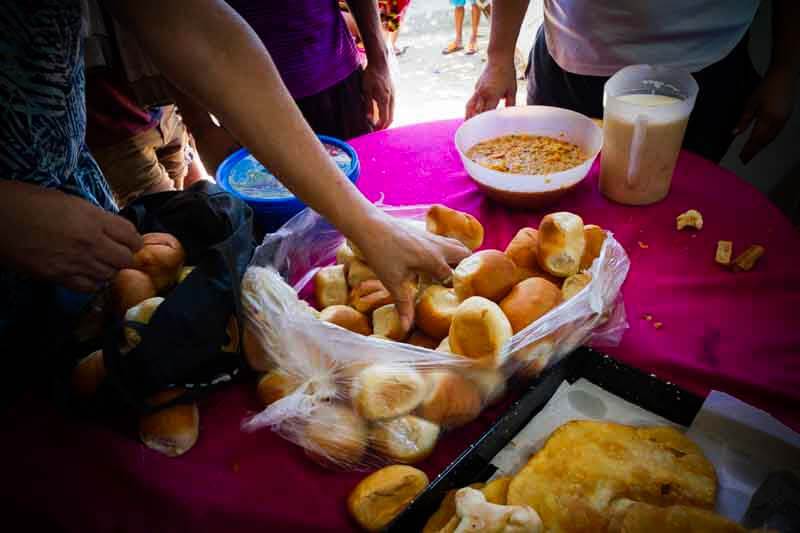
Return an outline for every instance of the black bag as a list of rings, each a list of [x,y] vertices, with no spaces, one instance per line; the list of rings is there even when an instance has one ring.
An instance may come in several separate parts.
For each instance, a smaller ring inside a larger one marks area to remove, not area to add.
[[[180,241],[186,252],[186,265],[196,266],[188,277],[169,292],[147,325],[119,323],[109,329],[103,343],[103,355],[109,378],[103,388],[139,412],[149,412],[177,403],[191,401],[215,386],[229,381],[245,367],[240,341],[235,353],[222,351],[222,346],[229,342],[226,328],[232,315],[236,318],[237,339],[241,339],[242,322],[240,284],[255,247],[252,223],[252,211],[244,202],[223,191],[212,182],[202,181],[183,191],[166,192],[141,197],[120,213],[132,222],[140,233],[161,232],[172,234]],[[122,355],[118,349],[124,326],[134,327],[140,332],[141,342],[132,350]],[[153,405],[145,400],[152,394],[173,387],[183,387],[185,394],[163,405]]]

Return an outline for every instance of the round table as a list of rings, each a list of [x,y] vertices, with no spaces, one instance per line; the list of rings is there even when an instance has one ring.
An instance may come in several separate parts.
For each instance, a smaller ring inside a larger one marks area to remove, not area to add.
[[[597,164],[582,185],[549,210],[570,210],[614,233],[630,255],[631,269],[623,291],[630,326],[620,346],[603,348],[608,354],[704,396],[711,388],[725,391],[774,414],[795,429],[800,429],[800,288],[800,234],[757,190],[718,166],[688,153],[681,153],[670,194],[664,202],[648,207],[627,207],[609,203],[597,191]],[[132,434],[103,422],[71,418],[33,394],[3,413],[2,470],[5,478],[0,491],[9,523],[19,517],[30,531],[45,527],[67,531],[354,531],[345,511],[345,497],[364,474],[327,471],[306,458],[302,450],[266,429],[250,435],[239,430],[243,418],[259,408],[252,385],[236,385],[221,391],[201,403],[201,436],[194,449],[174,460],[143,448]],[[380,132],[353,140],[363,165],[359,186],[370,199],[396,205],[440,202],[475,214],[488,230],[484,248],[503,248],[520,226],[536,226],[544,212],[512,211],[485,198],[466,175],[453,146],[453,134],[460,121],[445,121]],[[483,413],[477,421],[445,435],[434,454],[420,466],[433,478],[492,423],[504,408],[502,404]],[[753,271],[733,274],[713,262],[717,240],[733,240],[736,252],[754,243],[764,246],[767,252]],[[675,231],[675,216],[690,208],[701,210],[706,221],[702,231]]]

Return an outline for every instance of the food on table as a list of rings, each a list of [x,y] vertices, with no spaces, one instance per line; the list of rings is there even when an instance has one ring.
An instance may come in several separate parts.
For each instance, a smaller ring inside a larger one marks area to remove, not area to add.
[[[403,327],[398,310],[394,304],[387,304],[376,309],[373,313],[372,317],[374,333],[385,337],[392,340],[401,341],[410,333]]]
[[[376,280],[377,276],[374,271],[361,260],[355,259],[348,264],[347,271],[347,284],[351,287],[356,287],[365,281],[372,280]]]
[[[125,314],[124,321],[142,325],[147,325],[150,321],[157,308],[166,300],[162,297],[152,297],[141,302],[128,310]],[[130,325],[125,325],[123,332],[125,342],[121,349],[123,353],[130,351],[138,345],[141,341],[141,336],[138,330]]]
[[[682,230],[686,227],[701,230],[703,226],[703,219],[701,213],[693,208],[677,216],[676,221],[677,230]]]
[[[380,364],[373,364],[360,371],[355,377],[351,385],[351,396],[354,407],[359,414],[368,420],[375,420],[391,418],[411,412],[422,402],[426,392],[426,386],[422,375],[414,369],[398,365]]]
[[[314,278],[315,290],[315,294],[318,306],[322,309],[334,305],[347,305],[349,293],[344,265],[332,265],[321,269],[317,272]]]
[[[177,282],[178,283],[182,283],[191,273],[195,268],[195,266],[185,266],[183,267],[182,267],[178,275]]]
[[[447,336],[454,314],[461,300],[456,295],[455,290],[436,285],[430,285],[420,296],[415,308],[415,318],[417,326],[430,337],[440,340]]]
[[[97,350],[80,360],[73,370],[71,376],[71,384],[73,392],[80,397],[88,397],[93,395],[98,389],[107,376],[103,356],[102,350]]]
[[[426,488],[429,482],[425,473],[413,467],[404,465],[392,465],[381,469],[364,478],[354,489],[348,497],[347,506],[350,513],[359,525],[368,531],[379,531],[385,527],[408,506],[408,504]]]
[[[660,506],[687,505],[713,510],[716,494],[716,477],[713,465],[704,457],[700,448],[679,431],[671,427],[646,427],[640,428],[607,422],[587,421],[571,421],[555,430],[543,446],[513,478],[508,491],[508,503],[512,505],[529,505],[539,513],[546,530],[554,533],[576,531],[605,531],[611,516],[611,505],[617,498],[630,498]]]
[[[365,421],[348,407],[338,405],[322,404],[316,408],[303,429],[302,443],[308,454],[323,463],[330,463],[342,467],[348,467],[359,464],[366,451],[368,443],[368,428]]]
[[[511,291],[499,304],[501,309],[505,314],[511,324],[513,333],[517,333],[556,307],[561,301],[562,297],[561,290],[555,285],[543,278],[534,277],[525,280],[514,286]]]
[[[158,292],[162,292],[176,283],[186,258],[185,252],[180,242],[172,235],[165,233],[149,233],[142,236],[143,246],[134,256],[134,268],[148,274],[152,280]]]
[[[455,428],[474,420],[480,413],[482,402],[480,391],[476,385],[458,373],[450,370],[439,370],[428,373],[426,377],[428,393],[416,411],[419,416],[429,421],[434,422],[445,428]]]
[[[532,378],[538,376],[545,368],[554,354],[556,349],[555,340],[555,334],[551,334],[517,350],[510,355],[518,367],[517,372],[520,375],[527,378]]]
[[[749,530],[722,516],[708,510],[682,505],[672,505],[664,507],[625,499],[619,499],[612,504],[608,533],[745,533]],[[751,531],[766,531],[761,529]]]
[[[350,292],[349,301],[349,305],[354,308],[359,312],[369,314],[379,307],[392,303],[393,299],[390,293],[380,281],[376,279],[372,279],[363,282],[355,286]]]
[[[434,514],[429,519],[421,533],[439,533],[451,520],[455,515],[456,511],[455,502],[455,498],[456,492],[460,489],[452,489],[447,492],[440,506]],[[480,491],[484,487],[484,483],[474,483],[467,486]]]
[[[128,309],[147,299],[157,295],[157,290],[150,276],[139,270],[133,269],[122,269],[117,274],[112,282],[111,287],[112,298],[115,311],[118,317],[123,317]]]
[[[542,531],[542,522],[536,511],[527,505],[499,505],[488,502],[483,492],[466,487],[457,491],[455,497],[456,516],[440,531],[457,533],[472,532],[495,533],[538,533]]]
[[[497,304],[486,298],[474,296],[461,303],[457,309],[452,322],[449,334],[449,342],[453,353],[470,359],[484,366],[495,367],[499,364],[498,357],[504,343],[512,337],[512,328],[508,319]]]
[[[505,253],[518,267],[533,270],[539,270],[538,257],[538,230],[526,227],[519,230],[506,247]]]
[[[648,249],[649,247],[649,245],[641,241],[638,241],[637,243],[640,249]]]
[[[764,247],[757,245],[751,245],[743,252],[733,260],[733,269],[736,271],[748,271],[752,269],[764,253],[765,251]]]
[[[593,262],[600,254],[606,235],[605,231],[597,225],[592,224],[584,225],[585,248],[580,263],[580,270],[585,270],[591,268]]]
[[[540,222],[538,238],[539,251],[538,256],[540,266],[549,273],[561,277],[567,277],[579,271],[586,244],[583,220],[577,215],[566,212],[557,212],[545,216]]]
[[[431,207],[426,216],[426,228],[429,232],[458,240],[471,250],[479,248],[483,242],[484,236],[484,229],[480,222],[470,214],[451,209],[443,205],[435,205]]]
[[[587,156],[579,146],[569,142],[551,137],[525,134],[512,134],[498,137],[478,143],[467,150],[466,155],[477,164],[492,170],[517,174],[540,175],[545,175],[567,170],[583,163],[587,160]]]
[[[483,250],[472,255],[461,261],[454,271],[453,282],[455,293],[461,301],[473,296],[480,296],[494,301],[498,301],[505,297],[514,285],[516,278],[516,266],[510,258],[498,250]]]
[[[717,247],[715,255],[715,260],[718,264],[725,265],[725,266],[730,265],[732,256],[733,249],[733,245],[732,241],[719,240],[717,244]]]
[[[398,418],[377,422],[373,427],[370,434],[370,442],[379,453],[393,461],[412,464],[417,463],[425,459],[433,452],[440,433],[440,428],[437,424],[413,415],[406,415]]]
[[[481,490],[489,503],[500,505],[506,505],[507,499],[508,488],[512,479],[512,476],[502,476],[487,483]]]
[[[483,402],[488,405],[492,405],[501,399],[506,389],[506,380],[502,371],[497,369],[487,368],[470,368],[461,371],[463,375],[477,386],[481,394]]]
[[[183,454],[193,447],[199,437],[199,413],[197,405],[193,403],[179,403],[140,417],[139,423],[139,433],[141,441],[148,447],[170,457],[175,457]],[[151,398],[150,402],[155,405],[160,405],[171,401],[182,395],[185,391],[179,388],[159,392]]]
[[[355,309],[346,305],[332,305],[322,310],[319,318],[323,321],[328,322],[362,335],[368,335],[372,334],[368,317]]]
[[[576,295],[592,281],[591,275],[585,272],[581,272],[573,275],[565,279],[562,285],[561,291],[564,302],[565,301],[570,299]]]
[[[257,387],[257,394],[263,405],[267,406],[287,396],[296,390],[300,384],[298,379],[287,372],[281,369],[276,368],[264,374],[259,380]]]
[[[438,347],[439,341],[433,338],[426,335],[420,331],[415,330],[410,335],[406,342],[411,345],[429,349],[434,350]]]

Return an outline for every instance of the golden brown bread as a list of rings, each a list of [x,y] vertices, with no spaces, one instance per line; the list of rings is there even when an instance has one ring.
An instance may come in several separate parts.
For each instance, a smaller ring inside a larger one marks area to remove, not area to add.
[[[745,533],[749,530],[730,520],[711,511],[694,507],[678,505],[664,507],[623,499],[614,502],[611,507],[611,517],[607,533]],[[760,529],[756,531],[765,531]]]
[[[509,257],[497,250],[483,250],[472,255],[461,261],[454,271],[453,284],[456,295],[462,301],[473,296],[480,296],[495,301],[499,301],[509,293],[517,278],[517,267]]]
[[[393,298],[389,292],[380,281],[376,279],[372,279],[363,282],[353,288],[350,292],[349,301],[349,305],[362,313],[371,314],[376,308],[393,303]]]
[[[347,271],[347,268],[352,261],[358,259],[348,244],[346,240],[337,248],[336,257],[336,264],[345,265],[345,271]]]
[[[491,368],[471,368],[461,370],[461,373],[469,380],[476,385],[481,395],[483,404],[492,405],[501,399],[506,389],[506,380],[502,370]]]
[[[391,418],[411,412],[422,402],[426,392],[425,380],[416,370],[403,365],[373,364],[361,370],[352,381],[350,394],[354,407],[359,414],[368,420],[375,420]]]
[[[127,311],[124,316],[125,321],[146,325],[150,322],[152,316],[156,310],[165,300],[163,297],[152,297],[141,302]],[[141,333],[136,329],[126,325],[123,330],[124,342],[121,350],[124,354],[136,347],[141,341]]]
[[[509,294],[500,302],[500,306],[511,324],[513,333],[517,333],[546,314],[561,302],[561,292],[557,286],[542,278],[533,277],[525,280],[514,286]]]
[[[439,345],[439,341],[430,337],[419,331],[413,331],[407,340],[407,343],[415,346],[432,350],[436,350]]]
[[[525,378],[533,378],[538,376],[546,367],[555,353],[555,348],[554,335],[549,335],[517,350],[511,355],[515,369],[516,374]]]
[[[377,280],[378,278],[376,273],[365,263],[357,259],[350,262],[347,271],[347,285],[352,288],[357,287],[362,283],[369,280]]]
[[[503,344],[512,336],[512,328],[510,323],[500,307],[490,300],[480,297],[471,297],[460,304],[453,319],[449,334],[449,343],[453,353],[469,358],[482,366],[494,367],[500,364],[499,357]]]
[[[593,262],[600,254],[606,235],[605,231],[601,227],[591,224],[584,226],[585,249],[580,262],[579,270],[585,270],[591,268]]]
[[[141,417],[139,421],[139,434],[142,441],[146,446],[163,454],[172,457],[181,455],[193,447],[199,436],[199,413],[196,403],[179,403],[172,406]],[[150,402],[155,405],[160,405],[173,400],[184,393],[184,389],[177,388],[161,392],[151,397]]]
[[[487,502],[499,505],[506,505],[507,499],[508,488],[512,479],[512,476],[501,476],[487,483],[481,490],[485,497]]]
[[[428,373],[426,377],[428,392],[417,410],[417,414],[425,419],[438,424],[444,428],[455,428],[474,420],[481,412],[481,396],[477,386],[458,373],[448,370],[439,370]]]
[[[290,394],[296,390],[299,385],[298,380],[284,370],[276,368],[264,374],[259,380],[257,387],[257,394],[263,406],[267,406]]]
[[[415,319],[418,328],[434,339],[440,340],[447,336],[455,312],[460,302],[453,289],[449,289],[438,285],[431,285],[421,294],[415,308]]]
[[[314,278],[315,290],[315,295],[318,307],[322,309],[334,305],[346,305],[348,301],[348,287],[346,278],[344,265],[334,265],[322,268],[316,273]]]
[[[361,527],[368,531],[379,531],[385,527],[407,507],[409,503],[427,487],[428,479],[425,473],[413,467],[404,465],[391,465],[375,472],[363,479],[350,494],[347,501],[348,509],[351,515]]]
[[[716,477],[713,466],[703,455],[699,447],[677,430],[670,427],[633,427],[608,422],[586,421],[571,421],[554,431],[544,445],[513,478],[508,491],[508,503],[514,505],[529,505],[537,510],[547,530],[555,533],[579,531],[606,531],[611,517],[610,503],[619,498],[627,498],[660,506],[687,505],[713,510],[716,493]]]
[[[441,430],[438,425],[413,415],[406,415],[400,417],[378,422],[374,425],[370,434],[370,441],[375,450],[383,456],[395,462],[412,464],[422,461],[430,455],[434,449]]]
[[[449,337],[445,337],[439,344],[436,349],[435,351],[443,352],[448,353],[452,353],[452,349],[451,349],[449,341]]]
[[[246,319],[242,335],[242,349],[249,366],[254,370],[264,372],[270,370],[274,365],[272,358],[261,342],[259,331],[249,320]]]
[[[315,410],[303,430],[302,440],[303,446],[311,457],[324,464],[332,464],[340,467],[351,468],[360,462],[366,450],[368,442],[368,430],[366,422],[349,408],[344,406],[327,404],[321,404]]]
[[[168,233],[150,233],[142,235],[143,246],[134,256],[134,268],[149,275],[159,293],[175,284],[183,266],[186,256],[184,249],[178,239]]]
[[[591,275],[586,272],[581,272],[568,277],[564,281],[561,290],[563,300],[565,301],[570,299],[576,295],[591,282]]]
[[[119,318],[123,317],[128,310],[145,300],[156,296],[157,292],[156,287],[149,275],[139,270],[133,269],[122,269],[117,274],[111,284],[111,292],[114,309]]]
[[[370,335],[372,333],[367,316],[353,308],[345,305],[334,305],[324,308],[320,315],[320,319],[324,321],[337,325],[343,328],[362,335]]]
[[[374,333],[392,340],[401,341],[407,336],[408,332],[403,327],[398,310],[394,304],[387,304],[376,309],[373,313],[372,318]]]
[[[471,250],[479,248],[483,242],[484,234],[484,229],[478,220],[470,214],[451,209],[443,205],[434,205],[429,210],[426,216],[426,228],[429,232],[458,240]]]
[[[97,390],[105,378],[107,374],[104,363],[103,354],[102,350],[97,350],[79,361],[72,372],[71,379],[72,389],[75,394],[81,397],[88,397],[93,395]]]
[[[565,277],[578,272],[585,249],[584,225],[582,219],[577,215],[567,212],[557,212],[545,216],[540,223],[538,238],[538,257],[540,266],[546,271],[556,276]]]
[[[526,227],[520,229],[506,247],[505,253],[518,267],[527,269],[536,270],[540,269],[538,262],[538,230]]]

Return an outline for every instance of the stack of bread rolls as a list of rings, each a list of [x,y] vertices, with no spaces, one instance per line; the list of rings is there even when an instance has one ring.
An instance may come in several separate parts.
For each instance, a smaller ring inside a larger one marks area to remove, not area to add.
[[[371,453],[386,461],[397,463],[417,463],[431,454],[441,431],[467,424],[478,416],[482,407],[502,397],[508,375],[535,376],[545,367],[556,347],[555,333],[504,357],[503,346],[515,335],[585,288],[592,279],[587,270],[598,256],[606,233],[597,226],[585,226],[580,216],[565,211],[544,216],[538,229],[522,227],[504,251],[490,249],[474,251],[483,244],[484,229],[475,217],[437,204],[427,212],[425,225],[427,231],[459,240],[475,252],[456,266],[451,280],[435,280],[423,274],[411,283],[416,294],[415,319],[411,329],[404,329],[391,295],[353,243],[345,240],[336,252],[336,264],[320,268],[314,278],[314,292],[320,320],[381,342],[392,341],[442,353],[453,359],[454,365],[415,365],[378,361],[343,365],[327,360],[336,393],[305,421],[299,441],[316,458],[341,466],[350,467],[370,463]],[[257,390],[266,406],[303,386],[306,393],[310,381],[292,377],[285,369],[273,369],[262,377]]]

